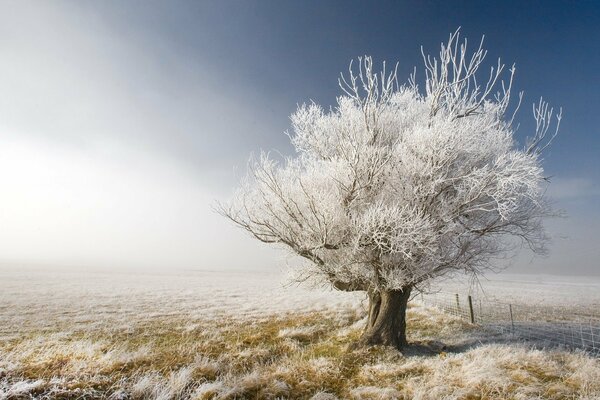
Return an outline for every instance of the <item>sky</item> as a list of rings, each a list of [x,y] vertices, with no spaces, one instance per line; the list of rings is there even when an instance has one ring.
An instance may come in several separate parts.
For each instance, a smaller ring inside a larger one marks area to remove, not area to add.
[[[417,79],[422,70],[421,47],[432,55],[457,27],[473,44],[484,35],[490,63],[501,57],[507,65],[516,64],[515,88],[525,91],[517,139],[522,142],[534,127],[530,105],[541,96],[564,112],[561,132],[543,161],[551,180],[549,194],[568,217],[547,222],[553,241],[549,257],[541,258],[522,251],[509,268],[512,272],[600,275],[600,205],[600,4],[592,1],[471,2],[398,1],[394,2],[328,1],[55,1],[51,2],[2,0],[0,8],[0,264],[12,266],[69,267],[87,269],[146,269],[277,270],[294,261],[285,253],[254,241],[211,210],[215,202],[229,198],[243,174],[249,155],[262,149],[293,155],[286,132],[290,115],[300,103],[313,101],[329,107],[340,93],[336,79],[354,57],[371,54],[376,62],[398,63],[398,75],[402,81],[417,67]]]

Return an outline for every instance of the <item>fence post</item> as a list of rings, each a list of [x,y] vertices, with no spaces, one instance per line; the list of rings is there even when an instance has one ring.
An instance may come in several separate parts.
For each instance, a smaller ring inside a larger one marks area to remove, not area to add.
[[[457,310],[457,314],[460,315],[461,313],[459,298],[459,294],[457,292],[455,295],[456,306]]]
[[[473,308],[472,299],[471,295],[468,295],[468,303],[470,314],[470,320],[471,324],[473,324],[475,323],[474,312]]]
[[[590,320],[590,327],[591,345],[591,349],[592,351],[596,351],[597,349],[595,340],[594,329],[592,322],[592,320]]]
[[[511,322],[511,331],[514,335],[514,322],[512,309],[512,305],[510,303],[509,306],[509,310]]]

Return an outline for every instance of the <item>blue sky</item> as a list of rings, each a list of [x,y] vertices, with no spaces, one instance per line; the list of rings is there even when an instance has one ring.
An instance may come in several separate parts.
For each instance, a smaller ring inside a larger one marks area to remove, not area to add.
[[[154,2],[142,1],[22,2],[0,1],[0,172],[0,198],[5,199],[0,215],[0,263],[9,264],[61,265],[112,268],[277,268],[287,261],[281,254],[249,240],[210,211],[210,202],[230,195],[250,153],[262,149],[292,152],[285,131],[296,105],[310,100],[332,106],[339,92],[336,79],[352,58],[368,53],[378,61],[399,62],[399,76],[406,79],[415,65],[421,73],[420,45],[430,54],[458,27],[474,46],[484,34],[490,63],[501,57],[506,64],[516,63],[516,89],[525,91],[517,139],[522,140],[532,129],[531,104],[541,96],[565,112],[561,132],[545,159],[546,170],[553,178],[550,193],[570,217],[548,223],[555,240],[550,258],[530,260],[530,255],[522,254],[511,269],[533,272],[599,274],[596,239],[600,231],[600,78],[600,6],[595,2],[390,2],[252,1]]]

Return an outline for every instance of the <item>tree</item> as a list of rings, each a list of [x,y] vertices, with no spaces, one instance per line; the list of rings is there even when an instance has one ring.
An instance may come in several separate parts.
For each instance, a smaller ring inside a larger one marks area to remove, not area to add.
[[[369,300],[368,321],[359,345],[383,344],[400,348],[406,344],[405,311],[411,292],[421,289],[433,279],[459,271],[478,275],[492,268],[494,259],[514,250],[516,244],[526,245],[536,253],[545,251],[546,238],[541,221],[553,213],[544,196],[545,183],[541,153],[553,140],[560,124],[561,112],[556,115],[556,130],[550,130],[553,111],[542,99],[533,109],[537,129],[522,149],[515,143],[513,121],[523,96],[519,93],[517,106],[509,113],[514,66],[508,70],[508,80],[501,80],[506,68],[499,59],[483,82],[476,78],[486,55],[481,43],[471,55],[467,50],[467,40],[460,42],[458,30],[443,44],[438,59],[423,55],[425,70],[424,91],[420,90],[413,73],[406,85],[398,85],[396,69],[375,73],[371,57],[359,58],[357,70],[351,62],[347,76],[341,75],[339,82],[344,94],[337,98],[337,107],[328,111],[316,104],[301,105],[291,117],[293,132],[289,135],[297,154],[279,163],[266,153],[250,162],[249,173],[231,202],[220,206],[220,212],[262,242],[282,245],[307,261],[303,275],[330,284],[337,290],[367,292]]]

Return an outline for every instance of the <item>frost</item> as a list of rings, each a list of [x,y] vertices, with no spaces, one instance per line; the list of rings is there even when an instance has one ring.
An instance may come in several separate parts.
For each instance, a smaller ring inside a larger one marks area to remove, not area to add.
[[[351,395],[353,399],[360,400],[366,399],[377,400],[388,400],[397,399],[402,397],[402,393],[393,388],[383,388],[371,386],[363,386],[355,388],[351,391]]]
[[[11,306],[0,310],[0,333],[7,337],[20,337],[0,345],[0,399],[10,396],[61,398],[74,397],[168,399],[293,398],[304,397],[320,399],[378,398],[451,399],[481,396],[487,392],[492,398],[556,398],[591,399],[600,396],[600,361],[585,354],[547,349],[539,350],[475,329],[457,318],[415,303],[408,309],[409,341],[428,345],[433,338],[457,350],[425,355],[419,352],[402,354],[393,349],[376,348],[369,352],[350,352],[346,346],[363,330],[366,312],[359,295],[281,286],[281,275],[262,273],[191,273],[183,277],[177,274],[156,276],[149,274],[76,274],[37,272],[28,274],[0,269],[0,297]],[[533,295],[522,295],[523,302],[558,292],[578,294],[585,285],[575,279],[545,277],[543,283],[527,282],[520,287],[513,276],[504,280],[487,281],[493,291],[505,294],[527,290]],[[590,292],[600,284],[588,278],[585,282]],[[110,391],[96,392],[94,388],[110,387]],[[228,295],[232,292],[239,294],[235,301]],[[23,380],[25,373],[36,379]],[[96,312],[100,303],[105,312]],[[182,328],[195,324],[192,331]]]
[[[549,131],[555,113],[542,100],[534,110],[536,129],[525,148],[518,148],[514,138],[513,116],[509,111],[514,68],[510,68],[506,80],[501,80],[506,67],[498,61],[487,77],[479,75],[486,53],[481,45],[472,52],[467,50],[467,42],[460,43],[458,30],[441,49],[438,59],[424,56],[426,82],[421,89],[413,76],[406,85],[398,85],[396,70],[375,72],[371,57],[360,58],[339,81],[344,95],[338,98],[337,107],[327,110],[316,104],[302,105],[292,116],[291,140],[296,150],[296,156],[279,161],[265,153],[250,162],[249,173],[231,202],[221,207],[221,213],[262,242],[280,245],[308,261],[297,275],[301,281],[310,280],[332,285],[341,290],[402,290],[422,285],[437,277],[461,271],[477,275],[490,268],[490,259],[511,253],[517,240],[535,252],[544,252],[546,239],[541,220],[554,214],[544,196],[546,184],[540,154],[552,141],[557,131]],[[557,116],[556,130],[561,118],[560,112]]]
[[[4,398],[11,398],[11,396],[17,396],[29,394],[33,391],[42,387],[46,384],[44,380],[37,380],[33,381],[27,380],[26,381],[22,381],[14,383],[13,385],[9,387],[7,392],[4,395],[0,390],[0,399]]]

